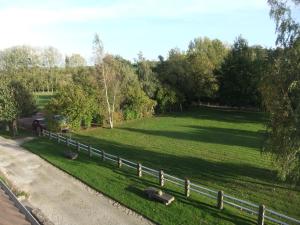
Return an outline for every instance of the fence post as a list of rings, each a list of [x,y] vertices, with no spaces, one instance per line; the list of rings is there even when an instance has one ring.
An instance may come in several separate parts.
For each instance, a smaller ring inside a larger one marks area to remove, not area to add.
[[[57,133],[57,142],[60,143],[59,133],[58,135]]]
[[[224,193],[222,190],[218,192],[217,201],[217,208],[221,210],[223,209],[223,201],[224,197]]]
[[[51,131],[49,131],[49,140],[51,140]]]
[[[185,178],[185,196],[188,197],[190,196],[190,180],[187,178]]]
[[[263,204],[259,206],[258,219],[258,225],[264,225],[264,219],[265,211],[265,207]]]
[[[68,137],[66,140],[68,148],[70,146],[70,142]]]
[[[137,173],[138,177],[142,177],[142,167],[141,163],[137,163]]]
[[[119,156],[118,158],[118,168],[121,168],[122,166],[122,160]]]
[[[92,150],[90,144],[88,147],[89,155],[89,157],[92,157]]]
[[[80,152],[80,144],[78,140],[77,143],[77,151]]]
[[[164,171],[161,169],[159,172],[159,184],[162,188],[164,185]]]
[[[105,153],[102,149],[102,161],[105,161]]]

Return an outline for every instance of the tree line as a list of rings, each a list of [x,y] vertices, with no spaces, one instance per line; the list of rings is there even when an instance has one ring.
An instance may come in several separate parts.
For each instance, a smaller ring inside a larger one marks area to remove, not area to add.
[[[276,48],[267,48],[260,46],[250,46],[245,38],[239,35],[231,46],[217,39],[210,39],[206,37],[193,39],[186,50],[182,50],[175,48],[170,50],[166,58],[159,56],[157,60],[147,60],[140,52],[134,62],[129,61],[119,56],[106,53],[102,42],[98,35],[95,35],[93,45],[94,53],[93,65],[88,66],[84,58],[78,54],[74,54],[63,59],[58,50],[52,47],[41,49],[24,46],[17,46],[0,51],[0,121],[4,122],[12,130],[16,133],[17,127],[16,122],[18,118],[30,114],[36,110],[32,93],[38,91],[54,91],[54,96],[46,107],[47,116],[59,114],[67,117],[70,125],[74,130],[83,127],[90,127],[92,123],[100,125],[106,125],[113,129],[115,122],[141,118],[150,116],[156,113],[162,113],[174,111],[183,111],[193,105],[203,102],[231,106],[253,108],[266,112],[268,116],[266,138],[263,151],[272,154],[279,170],[279,176],[283,179],[290,177],[297,180],[300,175],[300,76],[300,37],[299,24],[292,17],[290,5],[286,1],[276,0],[267,0],[271,8],[270,14],[276,23],[276,31],[278,35]],[[299,0],[290,0],[295,6],[299,6]]]
[[[88,67],[84,58],[78,54],[66,56],[64,61],[58,50],[52,47],[41,49],[25,46],[17,46],[0,51],[0,72],[2,80],[18,82],[30,92],[46,91],[56,93],[47,108],[48,112],[52,114],[64,114],[68,117],[73,128],[77,128],[83,125],[89,127],[93,121],[99,124],[107,123],[112,128],[114,121],[134,119],[152,115],[154,112],[159,113],[184,110],[193,104],[201,102],[211,102],[230,106],[261,107],[261,98],[258,89],[259,83],[262,78],[264,65],[269,57],[275,50],[263,48],[259,46],[249,46],[244,38],[238,37],[232,46],[228,46],[216,39],[212,40],[206,37],[202,38],[197,38],[190,42],[187,50],[171,49],[166,59],[159,55],[157,62],[148,60],[140,53],[135,61],[131,62],[119,56],[109,54],[104,52],[103,45],[98,35],[95,35],[94,46],[94,65]],[[71,109],[77,102],[80,109]],[[72,111],[77,113],[72,115]]]

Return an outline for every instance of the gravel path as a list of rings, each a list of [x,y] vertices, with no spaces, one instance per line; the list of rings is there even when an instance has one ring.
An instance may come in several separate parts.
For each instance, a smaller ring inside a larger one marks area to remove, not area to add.
[[[29,194],[28,201],[33,207],[40,209],[46,217],[56,225],[127,225],[136,225],[153,224],[141,216],[126,208],[121,206],[116,202],[93,190],[74,178],[51,165],[37,156],[27,151],[18,145],[22,142],[10,140],[0,137],[0,170],[6,177],[16,188]]]

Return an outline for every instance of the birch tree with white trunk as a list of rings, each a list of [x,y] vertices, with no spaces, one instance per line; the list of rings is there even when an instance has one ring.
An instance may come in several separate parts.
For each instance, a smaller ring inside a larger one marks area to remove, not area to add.
[[[109,125],[111,129],[114,127],[114,114],[116,106],[117,97],[120,91],[121,77],[121,72],[119,63],[115,60],[112,56],[105,54],[103,44],[97,33],[94,39],[94,56],[95,66],[97,71],[100,76],[101,83],[104,89],[107,111]]]

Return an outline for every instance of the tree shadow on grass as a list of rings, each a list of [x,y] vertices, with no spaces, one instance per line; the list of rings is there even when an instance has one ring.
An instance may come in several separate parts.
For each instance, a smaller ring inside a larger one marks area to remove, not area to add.
[[[198,158],[178,156],[150,151],[132,146],[95,138],[89,137],[90,144],[97,143],[100,148],[111,154],[118,155],[126,159],[136,162],[140,162],[144,165],[155,169],[162,168],[168,173],[182,178],[187,176],[193,181],[197,181],[201,184],[210,187],[219,187],[227,192],[240,189],[245,191],[251,195],[256,195],[258,189],[265,189],[269,187],[275,187],[283,190],[292,191],[290,187],[274,183],[274,173],[270,170],[261,168],[246,164],[237,164],[225,162],[212,162]],[[136,174],[127,172],[122,169],[118,169],[116,163],[112,163],[103,162],[98,158],[94,158],[90,159],[86,154],[80,153],[79,158],[69,163],[81,166],[82,164],[97,163],[114,171],[115,172],[127,177],[135,183],[147,186],[158,186],[158,182],[148,181],[144,181],[136,176]],[[41,147],[34,151],[39,154],[43,154],[50,158],[57,157],[61,162],[66,160],[62,154],[62,149],[66,149],[66,145],[59,145],[61,149],[57,151],[46,151],[45,148],[53,148],[53,143],[49,142],[45,139],[41,139]],[[185,200],[182,193],[168,190],[184,203],[193,204],[197,207],[211,208],[213,206],[197,201]],[[216,216],[229,218],[218,211]],[[249,224],[245,221],[244,223],[240,222],[237,224]],[[141,197],[141,193],[135,193]],[[84,139],[86,137],[80,136]],[[300,191],[295,189],[294,191]]]
[[[157,187],[157,188],[161,189],[165,192],[174,196],[175,200],[173,204],[177,201],[181,202],[182,203],[199,209],[204,213],[208,214],[213,217],[222,220],[230,222],[236,224],[247,225],[251,225],[255,224],[254,220],[252,220],[249,218],[244,217],[235,215],[231,212],[229,212],[226,210],[219,210],[213,205],[198,201],[194,199],[184,197],[183,194],[176,191]],[[155,200],[151,199],[149,199],[142,189],[133,185],[131,185],[126,188],[126,190],[133,193],[141,198],[145,201],[156,202]],[[166,206],[164,207],[168,207],[170,206]]]
[[[236,224],[246,225],[250,225],[255,224],[253,217],[246,214],[242,216],[235,214],[231,211],[225,210],[227,209],[222,210],[218,210],[214,204],[210,204],[191,198],[185,198],[183,191],[176,190],[165,187],[159,187],[158,182],[151,180],[144,174],[141,178],[136,175],[131,169],[130,171],[123,168],[121,169],[116,167],[114,163],[103,162],[99,162],[98,160],[88,158],[88,156],[80,156],[80,162],[85,163],[91,163],[91,161],[95,162],[101,166],[112,170],[116,173],[129,179],[131,184],[126,187],[125,190],[130,192],[141,198],[141,202],[142,201],[156,202],[154,200],[150,200],[144,192],[144,188],[150,186],[158,188],[174,196],[176,200],[183,204],[191,206],[201,210],[201,214],[207,214],[217,219],[230,222]]]
[[[118,128],[116,129],[124,130],[132,132],[140,133],[148,135],[155,136],[171,138],[178,140],[183,140],[203,142],[206,143],[219,144],[231,146],[238,146],[256,149],[258,152],[262,145],[262,133],[260,132],[249,131],[237,129],[200,126],[185,126],[192,129],[191,131],[187,132],[176,131],[162,130],[149,130],[136,128],[132,128],[126,127]]]
[[[177,176],[181,178],[188,177],[193,180],[198,181],[203,184],[211,183],[220,184],[223,186],[228,186],[230,187],[233,182],[235,188],[239,187],[250,189],[249,185],[252,184],[252,186],[259,185],[266,187],[278,188],[290,190],[293,189],[291,187],[279,182],[276,177],[275,171],[269,169],[263,168],[249,164],[241,163],[236,163],[225,161],[211,161],[203,159],[199,157],[181,156],[159,152],[152,151],[135,146],[122,144],[114,141],[110,141],[89,136],[77,135],[80,140],[90,140],[85,144],[90,144],[99,149],[134,162],[140,162],[144,165],[157,170],[162,169],[167,173]],[[299,191],[297,187],[294,189]]]
[[[210,204],[191,198],[186,198],[183,193],[177,190],[173,190],[166,187],[159,187],[159,183],[148,179],[143,177],[139,178],[133,171],[125,171],[127,170],[117,168],[115,164],[106,162],[102,162],[94,158],[90,158],[86,155],[81,154],[77,162],[69,160],[70,163],[82,163],[86,164],[93,163],[99,164],[99,166],[104,167],[110,169],[116,173],[127,178],[131,180],[131,184],[126,187],[125,190],[131,192],[137,196],[143,201],[147,201],[154,202],[153,200],[149,200],[142,189],[145,187],[151,186],[159,188],[168,193],[172,195],[182,204],[188,205],[196,208],[201,210],[202,215],[204,213],[209,215],[217,219],[230,222],[236,224],[250,225],[255,224],[255,220],[246,214],[242,216],[235,214],[231,211],[225,210],[227,209],[221,211],[216,208],[214,204]]]
[[[184,118],[188,118],[186,117],[198,119],[211,120],[217,122],[239,123],[265,123],[266,119],[266,117],[264,113],[260,112],[255,112],[243,111],[227,109],[214,108],[204,107],[194,107],[185,112],[171,113],[160,115],[158,116],[161,117],[165,117]]]

